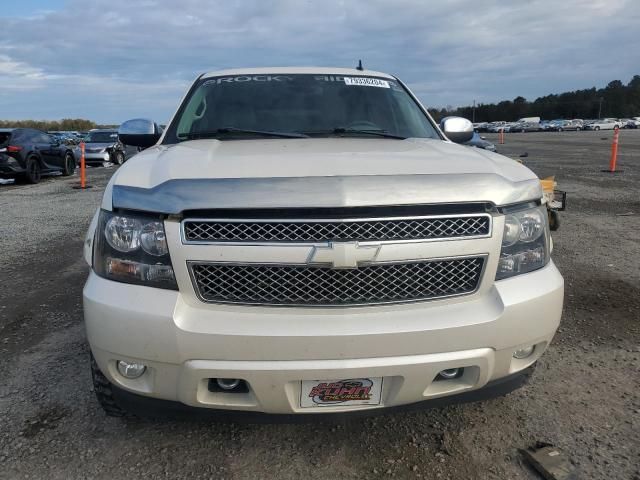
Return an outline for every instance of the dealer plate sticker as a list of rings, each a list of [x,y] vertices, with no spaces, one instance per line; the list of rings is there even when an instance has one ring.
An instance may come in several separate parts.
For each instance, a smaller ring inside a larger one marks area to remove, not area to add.
[[[379,377],[361,378],[337,380],[316,380],[310,381],[306,380],[301,382],[301,408],[350,406],[359,405],[379,405],[381,401],[383,379]]]
[[[361,77],[344,77],[344,81],[346,85],[357,86],[366,86],[386,88],[390,88],[390,85],[388,81],[375,78]]]

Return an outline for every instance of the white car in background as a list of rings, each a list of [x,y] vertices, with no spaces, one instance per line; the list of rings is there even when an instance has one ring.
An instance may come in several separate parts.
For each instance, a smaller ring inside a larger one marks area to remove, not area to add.
[[[592,130],[596,131],[603,130],[613,130],[620,127],[619,122],[615,120],[611,119],[605,119],[603,120],[598,120],[588,124],[584,126],[584,130]]]
[[[497,122],[492,122],[487,128],[487,132],[497,133],[503,130],[506,123],[507,122],[501,121]]]

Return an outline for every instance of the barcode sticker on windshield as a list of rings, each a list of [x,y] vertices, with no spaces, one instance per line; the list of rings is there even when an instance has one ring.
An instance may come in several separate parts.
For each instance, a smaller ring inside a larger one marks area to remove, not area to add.
[[[386,88],[391,88],[388,81],[375,78],[359,77],[344,77],[344,81],[346,85],[359,86],[368,86]]]

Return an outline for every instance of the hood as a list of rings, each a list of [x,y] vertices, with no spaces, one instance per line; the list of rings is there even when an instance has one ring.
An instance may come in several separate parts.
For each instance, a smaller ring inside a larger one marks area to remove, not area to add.
[[[338,206],[375,204],[428,203],[483,201],[501,204],[541,197],[537,177],[521,164],[500,155],[435,139],[416,139],[398,140],[379,138],[321,138],[323,139],[197,140],[166,146],[155,146],[138,154],[121,167],[112,180],[114,191],[114,206],[133,208],[128,200],[125,205],[117,204],[116,189],[139,195],[163,195],[167,203],[172,197],[174,202],[182,195],[192,196],[195,188],[201,188],[209,202],[213,202],[212,196],[224,194],[224,206],[250,207],[252,201],[260,206],[288,206],[297,205],[322,206],[318,202],[330,202],[325,206]],[[252,193],[242,198],[244,190]],[[258,191],[265,195],[255,198]]]

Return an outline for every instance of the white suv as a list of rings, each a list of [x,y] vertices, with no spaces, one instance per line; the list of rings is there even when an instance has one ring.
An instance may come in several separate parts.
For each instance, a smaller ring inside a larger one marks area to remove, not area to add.
[[[136,118],[119,127],[122,143],[145,148],[113,174],[86,237],[85,256],[92,268],[84,290],[84,311],[97,397],[109,415],[158,406],[169,408],[191,407],[249,415],[276,414],[309,415],[350,412],[371,413],[387,409],[481,399],[505,393],[521,385],[553,338],[560,321],[564,281],[550,258],[551,242],[540,182],[528,168],[497,154],[455,144],[470,140],[474,127],[464,118],[447,118],[439,128],[403,82],[388,74],[357,69],[271,68],[218,71],[197,78],[164,133],[151,121]]]

